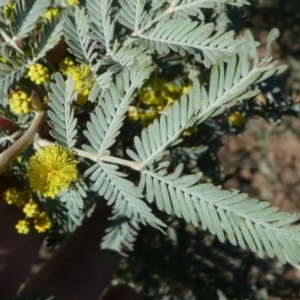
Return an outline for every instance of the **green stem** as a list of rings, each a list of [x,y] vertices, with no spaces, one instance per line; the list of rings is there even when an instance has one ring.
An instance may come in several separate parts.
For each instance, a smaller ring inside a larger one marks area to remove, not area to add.
[[[107,162],[120,165],[126,166],[131,168],[132,169],[139,171],[143,168],[142,167],[140,163],[133,161],[131,161],[120,158],[107,155],[108,156],[102,156],[99,158],[95,155],[85,151],[78,149],[74,149],[74,150],[78,156],[84,157],[89,159],[95,162],[101,161],[103,162]]]
[[[117,164],[120,165],[127,166],[134,170],[141,171],[142,169],[142,167],[140,163],[133,161],[131,161],[123,159],[117,157],[109,156],[103,156],[98,160]]]
[[[95,162],[99,161],[97,160],[97,156],[85,151],[78,149],[73,149],[76,153],[79,156],[87,158]]]

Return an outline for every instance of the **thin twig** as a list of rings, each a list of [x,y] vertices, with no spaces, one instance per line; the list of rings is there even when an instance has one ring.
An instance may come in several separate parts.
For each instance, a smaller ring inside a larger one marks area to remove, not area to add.
[[[0,174],[2,174],[14,159],[24,151],[29,145],[33,143],[35,135],[40,129],[43,125],[45,121],[46,117],[46,113],[44,111],[38,110],[40,111],[35,111],[35,116],[30,126],[23,136],[13,144],[7,149],[0,154]]]

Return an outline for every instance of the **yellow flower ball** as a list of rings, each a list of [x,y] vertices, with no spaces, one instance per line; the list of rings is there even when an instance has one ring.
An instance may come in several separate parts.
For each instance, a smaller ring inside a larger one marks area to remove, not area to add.
[[[28,161],[27,176],[29,180],[29,183],[32,189],[40,192],[43,196],[52,198],[52,199],[65,189],[69,187],[71,183],[77,180],[78,176],[76,165],[76,160],[70,151],[59,146],[55,145],[39,149]]]
[[[79,0],[67,0],[67,4],[70,6],[78,5],[79,4]]]
[[[150,79],[145,83],[145,84],[139,91],[139,97],[145,105],[159,106],[158,105],[164,106],[167,102],[167,101],[164,96],[165,85],[168,81],[164,78],[154,77]]]
[[[38,232],[39,233],[43,233],[47,231],[47,230],[51,228],[51,222],[49,218],[45,212],[41,212],[34,220],[34,224],[35,228]]]
[[[238,111],[234,111],[230,113],[228,117],[228,120],[231,125],[235,127],[240,127],[245,124],[246,120],[246,118]]]
[[[75,61],[70,58],[71,57],[66,57],[61,61],[59,63],[59,70],[62,74],[66,75],[68,74],[68,70],[73,67],[75,66]]]
[[[15,9],[15,4],[13,3],[9,3],[5,5],[3,9],[3,13],[6,18],[11,21],[12,21],[12,14]]]
[[[18,114],[24,114],[29,113],[32,107],[32,100],[30,96],[26,93],[23,91],[20,90],[15,92],[9,96],[11,110],[15,113]]]
[[[25,214],[27,218],[32,218],[37,216],[39,212],[38,204],[32,201],[31,201],[25,205],[23,209],[23,211]]]
[[[71,74],[72,78],[75,83],[74,91],[79,93],[78,94],[76,102],[80,105],[84,105],[87,102],[89,93],[95,81],[93,75],[93,74],[88,65],[84,64],[81,64],[81,65],[68,68],[65,73],[65,75],[67,75]]]
[[[20,207],[21,206],[22,206],[28,201],[29,197],[29,196],[28,192],[19,190],[18,189],[13,187],[14,188],[10,188],[3,192],[3,199],[7,204],[11,205],[13,204]]]
[[[169,104],[174,102],[175,100],[179,100],[182,94],[182,90],[177,86],[173,84],[167,84],[163,92],[163,95],[165,99],[166,99]]]
[[[138,121],[139,121],[140,117],[140,114],[138,109],[134,106],[129,106],[128,112],[127,114],[127,118],[130,122],[134,123]]]
[[[172,103],[176,100],[179,100],[183,93],[183,90],[176,85],[172,84],[168,84],[166,78],[154,77],[149,79],[139,91],[138,95],[142,102],[146,105],[155,107],[159,110],[163,110],[166,106]]]
[[[36,63],[29,67],[28,75],[31,81],[35,82],[38,85],[40,85],[48,81],[49,79],[49,71],[47,67],[45,67],[39,63]]]
[[[49,7],[45,13],[44,12],[43,18],[44,18],[50,21],[53,18],[57,16],[59,12],[59,8]]]
[[[28,221],[26,220],[19,220],[17,224],[15,226],[16,229],[19,234],[28,234],[30,230],[29,225],[30,225]]]

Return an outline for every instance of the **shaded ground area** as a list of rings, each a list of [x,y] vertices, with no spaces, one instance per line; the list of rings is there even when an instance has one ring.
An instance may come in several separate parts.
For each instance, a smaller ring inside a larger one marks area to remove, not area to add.
[[[240,136],[230,135],[223,138],[224,145],[219,152],[219,156],[225,174],[233,176],[225,182],[224,188],[237,188],[255,198],[268,201],[273,205],[279,207],[281,211],[300,213],[300,119],[287,116],[282,119],[281,125],[277,127],[272,126],[262,119],[256,119],[248,120],[246,131]],[[249,10],[255,38],[261,42],[263,50],[268,32],[274,27],[279,27],[282,36],[273,44],[273,56],[282,63],[287,63],[289,67],[287,82],[287,91],[293,98],[294,102],[299,102],[300,76],[300,1],[296,0],[282,1],[270,1],[266,0]],[[267,299],[300,299],[300,271],[289,265],[283,266],[275,260],[267,259],[267,263],[270,269],[259,268],[254,264],[249,268],[248,279],[258,288],[265,288]]]
[[[226,175],[230,174],[233,176],[225,183],[224,188],[236,188],[244,192],[248,193],[251,197],[268,201],[273,205],[279,207],[281,211],[300,213],[300,207],[300,120],[290,117],[284,117],[281,125],[277,127],[273,127],[261,119],[250,120],[247,125],[247,130],[240,136],[231,135],[224,138],[224,145],[219,152],[219,156]],[[248,279],[258,288],[265,288],[268,292],[268,299],[300,299],[300,271],[289,265],[282,265],[276,260],[266,259],[267,268],[258,265],[259,260],[253,259],[253,265],[249,267]]]
[[[278,127],[274,127],[268,124],[262,119],[252,120],[248,122],[247,130],[240,136],[231,135],[224,138],[224,146],[219,150],[219,155],[225,174],[233,174],[232,178],[225,183],[224,188],[237,188],[249,194],[262,200],[267,200],[284,211],[295,212],[300,211],[300,149],[300,121],[292,117],[284,117],[282,124]]]

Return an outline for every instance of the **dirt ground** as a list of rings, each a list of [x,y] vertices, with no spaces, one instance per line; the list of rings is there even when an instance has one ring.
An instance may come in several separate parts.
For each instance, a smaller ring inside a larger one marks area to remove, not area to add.
[[[219,152],[219,158],[225,174],[232,174],[231,178],[225,183],[224,188],[237,188],[255,198],[268,201],[273,205],[279,207],[281,211],[300,213],[300,119],[286,115],[279,126],[275,127],[260,118],[248,120],[246,130],[240,136],[232,135],[224,137],[223,146]],[[287,92],[292,96],[294,101],[299,101],[300,81],[300,1],[296,0],[282,1],[269,1],[265,0],[258,4],[255,8],[251,8],[248,12],[251,17],[252,29],[256,39],[260,41],[263,47],[266,42],[267,34],[272,27],[279,27],[282,36],[273,44],[273,56],[282,63],[287,63],[289,67],[287,82]],[[263,272],[253,265],[249,273],[254,285],[267,289],[268,299],[276,300],[287,299],[300,299],[300,271],[296,268],[289,265],[283,266],[273,260],[267,260],[271,268],[268,272]]]

